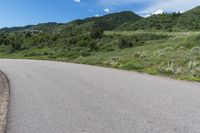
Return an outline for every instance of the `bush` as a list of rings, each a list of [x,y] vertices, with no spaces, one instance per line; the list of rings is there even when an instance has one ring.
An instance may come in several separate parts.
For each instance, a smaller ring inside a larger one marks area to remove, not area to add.
[[[14,46],[9,45],[9,47],[8,45],[5,51],[7,54],[10,54],[14,52],[16,50],[12,47]]]
[[[97,23],[97,21],[92,27],[90,33],[90,37],[93,39],[102,38],[103,36],[104,31],[103,27],[101,23]]]
[[[13,46],[12,47],[16,50],[20,50],[21,48],[21,46],[23,43],[22,39],[15,37],[14,37],[10,38],[9,42],[10,40],[9,44]]]
[[[91,38],[93,39],[102,38],[103,36],[103,30],[100,28],[95,29],[91,30],[90,35]]]
[[[86,57],[91,55],[91,53],[89,49],[84,49],[86,50],[81,50],[80,53],[81,56]]]
[[[77,44],[77,46],[82,47],[86,47],[87,46],[89,42],[84,40],[80,40]]]
[[[200,47],[193,47],[191,50],[192,53],[195,54],[199,54],[200,52]]]
[[[129,39],[125,38],[121,38],[118,43],[118,45],[120,49],[129,48],[133,46],[133,44]]]
[[[98,46],[96,42],[94,41],[90,41],[88,45],[90,49],[90,50],[94,51],[98,50],[99,47]]]
[[[140,52],[137,52],[133,55],[137,58],[141,58],[139,59],[146,58],[147,57],[147,53],[144,51]]]

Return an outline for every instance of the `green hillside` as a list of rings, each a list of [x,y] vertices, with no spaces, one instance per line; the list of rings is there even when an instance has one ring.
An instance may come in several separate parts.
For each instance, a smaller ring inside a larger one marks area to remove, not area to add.
[[[176,25],[177,21],[177,20],[181,15],[177,13],[172,13],[174,14],[165,14],[153,15],[147,18],[144,18],[136,22],[133,22],[119,26],[117,29],[118,30],[128,30],[126,31],[131,30],[131,31],[138,30],[165,30],[169,31],[172,30],[175,25]]]
[[[43,32],[54,32],[59,31],[63,28],[65,24],[58,23],[52,22],[48,22],[50,23],[43,23],[36,25],[28,25],[23,27],[19,27],[5,28],[0,29],[0,32],[3,33],[22,32],[32,31],[37,30]]]
[[[128,21],[135,22],[143,18],[130,11],[122,11],[124,12],[114,13],[107,15],[99,17],[85,18],[87,19],[80,20],[76,20],[72,22],[71,22],[68,24],[72,26],[76,26],[75,28],[79,29],[86,30],[90,29],[95,22],[99,22],[103,23],[103,26],[104,30],[112,30],[125,23],[130,22]]]
[[[44,32],[58,32],[62,30],[68,30],[69,28],[78,31],[89,31],[94,24],[95,23],[97,22],[102,23],[104,30],[112,30],[125,23],[131,21],[131,22],[135,22],[143,18],[130,11],[124,11],[122,12],[109,14],[104,16],[98,17],[94,17],[88,18],[81,20],[75,20],[71,22],[64,24],[56,23],[52,22],[50,23],[46,23],[35,25],[30,25],[22,27],[5,28],[1,29],[0,28],[0,32],[8,32],[6,33],[13,32],[21,32],[33,30],[38,30]]]
[[[8,28],[4,28],[0,29],[0,32],[5,32],[3,33],[8,32],[6,33],[11,32],[15,32],[25,30],[30,28],[34,26],[32,25],[26,25],[28,26],[20,27],[16,27]]]
[[[200,6],[190,10],[183,13],[174,13],[168,14],[166,13],[157,15],[153,15],[149,17],[138,20],[140,21],[134,22],[129,22],[121,25],[115,29],[119,31],[121,30],[125,31],[148,30],[153,30],[172,31],[189,31],[187,30],[194,31],[194,30],[196,31],[200,30]]]
[[[13,32],[21,32],[33,30],[38,30],[44,32],[52,32],[57,33],[62,31],[63,30],[84,31],[90,31],[90,30],[95,23],[101,23],[104,30],[111,30],[126,31],[147,30],[152,30],[171,31],[175,31],[200,30],[200,7],[195,8],[183,13],[172,13],[170,14],[166,13],[157,15],[153,15],[149,17],[145,18],[143,18],[136,14],[130,11],[126,11],[115,13],[114,13],[99,17],[94,17],[83,19],[75,20],[71,22],[63,24],[57,23],[46,23],[35,25],[30,25],[22,27],[5,28],[1,29],[0,28],[0,32],[8,32],[6,33]]]
[[[178,30],[180,29],[183,30],[200,30],[200,6],[197,7],[182,14],[181,15],[178,19],[176,24],[174,28]]]

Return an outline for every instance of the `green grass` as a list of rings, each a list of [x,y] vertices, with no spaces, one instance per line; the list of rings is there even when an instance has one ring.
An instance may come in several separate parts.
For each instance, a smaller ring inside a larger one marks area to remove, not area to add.
[[[0,48],[0,58],[11,58],[34,59],[38,59],[51,60],[62,61],[102,66],[103,66],[136,71],[148,73],[154,75],[158,75],[165,76],[177,79],[189,80],[196,81],[200,81],[200,32],[156,32],[158,33],[144,31],[130,32],[109,32],[105,32],[106,36],[114,36],[131,36],[139,34],[148,34],[167,35],[171,37],[157,40],[149,40],[145,41],[143,45],[136,46],[131,48],[119,49],[116,44],[112,44],[113,50],[109,51],[101,50],[93,52],[89,55],[85,56],[77,56],[73,58],[69,58],[69,57],[65,50],[63,50],[57,46],[53,47],[34,48],[26,50],[17,51],[11,54],[7,54],[3,52],[5,48],[3,47]]]
[[[165,32],[155,33],[160,34],[171,35],[170,39],[162,40],[156,40],[148,41],[142,46],[131,48],[124,49],[120,50],[119,49],[114,51],[105,53],[103,52],[98,52],[91,56],[87,57],[80,57],[73,61],[79,63],[98,65],[112,67],[122,69],[138,71],[147,73],[155,75],[159,75],[166,76],[177,79],[191,80],[196,81],[200,81],[200,40],[198,40],[200,33],[198,32],[177,33]],[[115,34],[128,35],[138,34],[138,32],[106,32],[107,35]]]

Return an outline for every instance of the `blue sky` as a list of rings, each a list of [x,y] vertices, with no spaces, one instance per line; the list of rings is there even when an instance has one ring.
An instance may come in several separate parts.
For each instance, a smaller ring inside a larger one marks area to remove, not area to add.
[[[72,20],[92,16],[104,15],[109,13],[121,11],[126,10],[130,10],[135,12],[141,15],[148,15],[154,12],[159,11],[171,12],[176,11],[185,11],[194,7],[200,5],[200,0],[0,0],[0,28],[4,27],[21,26],[30,24],[34,24],[48,22],[64,22],[62,23],[68,22]]]

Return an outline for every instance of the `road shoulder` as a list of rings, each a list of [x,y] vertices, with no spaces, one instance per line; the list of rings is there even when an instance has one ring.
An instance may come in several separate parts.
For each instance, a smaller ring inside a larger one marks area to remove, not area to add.
[[[8,109],[9,95],[9,81],[7,77],[4,73],[0,71],[0,133],[4,133],[6,128],[7,116]]]

